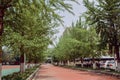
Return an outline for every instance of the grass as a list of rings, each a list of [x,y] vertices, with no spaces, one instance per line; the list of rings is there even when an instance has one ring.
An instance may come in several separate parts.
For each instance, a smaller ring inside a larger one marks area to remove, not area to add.
[[[90,67],[90,68],[85,67],[81,67],[71,66],[61,66],[61,67],[73,69],[78,70],[90,71],[94,71],[107,72],[116,74],[120,74],[120,72],[114,70],[104,69],[103,68],[99,69],[94,69]]]

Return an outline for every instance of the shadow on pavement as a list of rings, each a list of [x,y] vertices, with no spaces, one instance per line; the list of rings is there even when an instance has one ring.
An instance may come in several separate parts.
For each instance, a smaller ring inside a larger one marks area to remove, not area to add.
[[[41,75],[35,77],[37,78],[44,79],[53,78],[53,76]]]

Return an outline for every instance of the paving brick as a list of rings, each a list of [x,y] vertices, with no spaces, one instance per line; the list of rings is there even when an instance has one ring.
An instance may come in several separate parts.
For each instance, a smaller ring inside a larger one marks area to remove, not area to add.
[[[99,74],[91,72],[85,71],[81,71],[69,69],[64,68],[60,67],[57,67],[49,64],[45,64],[41,66],[41,68],[34,78],[33,80],[120,80],[113,76],[108,76],[104,74]]]

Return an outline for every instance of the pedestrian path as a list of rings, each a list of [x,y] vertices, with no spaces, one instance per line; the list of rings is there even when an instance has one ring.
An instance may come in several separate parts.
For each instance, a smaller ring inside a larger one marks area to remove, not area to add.
[[[54,65],[47,64],[46,65],[42,65],[40,70],[38,72],[33,79],[34,80],[59,80],[55,78],[54,74],[55,73],[51,71],[51,69],[53,66]]]
[[[38,72],[33,79],[34,80],[120,80],[115,77],[111,76],[107,76],[103,74],[96,74],[91,72],[81,71],[73,70],[64,68],[58,67],[48,64],[43,64],[45,65],[42,65],[40,70]]]

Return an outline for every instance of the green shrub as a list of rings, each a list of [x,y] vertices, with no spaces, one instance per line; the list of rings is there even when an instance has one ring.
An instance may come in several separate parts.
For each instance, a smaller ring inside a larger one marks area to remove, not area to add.
[[[16,72],[12,74],[5,76],[2,77],[2,80],[25,80],[35,71],[38,66],[37,67],[29,68],[31,69],[26,69],[26,71],[24,73]]]

